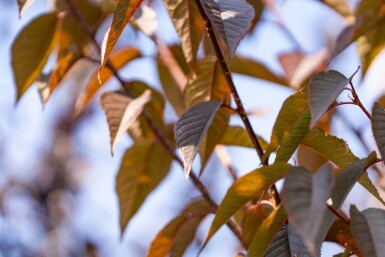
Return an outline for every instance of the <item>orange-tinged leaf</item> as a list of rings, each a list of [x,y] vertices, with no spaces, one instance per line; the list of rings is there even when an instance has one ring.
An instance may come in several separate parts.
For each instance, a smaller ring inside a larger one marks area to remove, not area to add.
[[[119,200],[120,218],[120,226],[122,235],[130,220],[139,209],[147,197],[157,186],[167,174],[169,170],[172,161],[172,157],[155,141],[151,140],[144,140],[136,143],[127,150],[123,157],[121,165],[116,181],[116,189]]]
[[[122,135],[128,129],[129,129],[136,120],[143,110],[144,105],[151,100],[151,90],[146,90],[142,95],[135,99],[132,99],[126,96],[113,92],[109,92],[102,94],[100,102],[102,107],[105,112],[110,131],[111,153],[113,154],[115,146],[118,141]]]
[[[188,205],[181,214],[168,223],[157,235],[151,244],[147,257],[165,257],[169,256],[178,257],[182,257],[187,247],[194,239],[197,228],[201,222],[211,211],[210,205],[204,200],[196,200]]]
[[[77,100],[76,105],[76,113],[81,113],[98,91],[113,75],[112,71],[108,68],[101,71],[103,72],[98,73],[98,70],[95,70],[86,86],[85,87],[82,93]],[[136,48],[129,47],[123,48],[115,52],[111,57],[111,63],[115,69],[119,69],[131,61],[137,58],[141,57],[141,53]]]
[[[12,46],[12,65],[17,88],[17,98],[18,100],[39,76],[53,48],[55,42],[55,38],[58,21],[56,13],[47,13],[49,14],[44,14],[38,17],[25,26],[17,36]]]
[[[103,69],[106,64],[113,49],[117,42],[125,27],[137,9],[144,0],[119,0],[116,7],[113,17],[112,23],[105,35],[103,40],[101,52],[101,62],[100,66],[98,70],[100,76]]]

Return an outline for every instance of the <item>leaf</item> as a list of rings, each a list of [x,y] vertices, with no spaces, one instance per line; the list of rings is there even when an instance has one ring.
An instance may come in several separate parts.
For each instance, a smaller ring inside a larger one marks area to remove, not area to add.
[[[266,219],[265,219],[255,234],[250,246],[248,254],[249,257],[259,256],[263,256],[267,251],[269,246],[272,242],[279,231],[281,227],[287,218],[284,207],[281,203]]]
[[[285,182],[283,188],[283,193],[284,203],[288,214],[296,230],[309,250],[312,256],[316,255],[316,237],[322,221],[323,215],[326,209],[325,204],[329,198],[333,187],[333,175],[329,165],[317,171],[314,175],[302,167],[294,167],[288,171],[285,177]]]
[[[330,228],[326,236],[325,241],[334,242],[347,249],[348,249],[356,254],[359,253],[358,247],[356,242],[353,236],[349,225],[339,219],[336,219],[332,226]],[[361,253],[359,256],[362,257]]]
[[[234,56],[237,47],[240,41],[247,33],[252,21],[254,17],[254,9],[247,1],[243,0],[234,1],[232,0],[222,0],[217,3],[212,0],[205,0],[202,4],[207,15],[211,21],[213,25],[216,30],[221,36],[226,43],[230,52],[230,57]]]
[[[119,200],[120,218],[120,224],[122,235],[128,223],[138,210],[150,192],[154,190],[167,174],[169,170],[172,160],[171,156],[166,152],[164,151],[163,147],[154,141],[145,140],[136,143],[127,150],[123,158],[116,181],[116,189]]]
[[[112,71],[108,68],[104,69],[100,72],[97,70],[94,71],[89,80],[83,91],[77,100],[75,109],[77,114],[81,113],[102,86],[114,75]],[[119,50],[112,54],[111,59],[111,63],[115,69],[119,69],[123,67],[130,62],[136,59],[141,57],[141,54],[138,49],[131,47],[127,47]]]
[[[351,190],[355,184],[364,173],[370,163],[372,163],[376,158],[375,152],[374,152],[367,157],[369,158],[358,160],[354,162],[336,174],[335,179],[335,186],[332,191],[331,196],[331,204],[334,209],[339,210]],[[334,214],[328,211],[326,212],[322,222],[317,238],[317,244],[319,248],[326,237],[328,231],[334,222],[336,218]]]
[[[282,78],[279,77],[262,64],[246,57],[236,56],[234,56],[230,64],[230,68],[232,72],[253,77],[274,83],[285,86],[288,86],[286,81]],[[255,1],[253,2],[259,2],[259,0]]]
[[[351,229],[360,249],[366,257],[379,257],[384,255],[385,249],[385,211],[381,209],[374,208],[370,208],[360,213],[353,204],[350,209],[351,221]]]
[[[305,168],[313,173],[318,170],[321,166],[325,164],[328,160],[321,155],[310,148],[307,147],[303,145],[299,145],[297,156],[298,166],[301,166]]]
[[[158,28],[158,19],[156,11],[148,5],[144,3],[141,7],[141,12],[140,17],[136,19],[132,27],[136,27],[146,35],[150,37],[150,38],[154,38],[156,32]]]
[[[373,107],[372,114],[372,129],[375,140],[381,155],[384,159],[385,153],[385,129],[384,131],[385,125],[385,112],[381,105],[377,103],[375,103]]]
[[[111,154],[113,154],[115,146],[118,141],[122,135],[134,122],[141,113],[145,104],[151,100],[151,91],[149,90],[144,92],[141,96],[135,99],[131,99],[128,97],[114,92],[110,92],[104,93],[101,97],[100,103],[106,115],[110,131]]]
[[[163,0],[164,3],[169,14],[180,39],[183,52],[186,59],[189,64],[195,64],[196,60],[196,56],[198,51],[199,45],[203,35],[205,28],[204,22],[194,1],[188,0]]]
[[[57,15],[56,13],[47,13],[49,14],[44,14],[34,19],[21,30],[14,41],[12,47],[12,65],[17,88],[17,101],[39,76],[54,46],[55,40],[56,30],[58,22]]]
[[[259,21],[264,9],[264,5],[263,1],[259,0],[247,0],[247,1],[251,6],[252,4],[253,10],[254,8],[255,14],[253,20],[252,19],[250,27],[249,29],[249,33],[251,33],[255,30],[254,29]]]
[[[156,238],[152,241],[147,257],[165,257],[169,256],[178,257],[182,257],[189,244],[193,241],[197,229],[201,221],[212,211],[206,200],[196,200],[188,205],[179,216],[175,218],[171,221],[157,234]]]
[[[348,21],[353,21],[354,19],[354,15],[350,7],[346,1],[347,0],[322,0],[322,2],[328,6],[343,17]]]
[[[227,127],[223,136],[219,142],[219,144],[233,146],[245,147],[250,148],[254,148],[254,147],[253,143],[252,143],[248,133],[243,127],[237,126],[227,126]],[[267,146],[267,142],[261,137],[257,136],[258,140],[261,145],[263,150],[266,150]]]
[[[112,23],[109,28],[104,37],[101,49],[101,63],[98,70],[100,78],[101,78],[101,73],[108,60],[111,53],[113,49],[124,29],[127,24],[137,9],[144,0],[119,0],[116,7],[113,17]]]
[[[175,135],[176,145],[178,149],[181,153],[183,157],[184,163],[184,168],[186,177],[188,177],[191,170],[191,167],[197,151],[198,145],[200,143],[211,124],[222,103],[221,101],[208,101],[197,104],[184,113],[175,125]]]
[[[223,224],[224,224],[245,204],[250,200],[258,196],[264,190],[268,188],[278,180],[284,177],[286,171],[290,169],[290,165],[286,163],[275,163],[275,164],[257,169],[241,177],[232,184],[218,208],[217,212],[205,241],[204,247]]]
[[[309,86],[309,100],[312,118],[311,123],[312,127],[316,122],[325,112],[328,108],[336,99],[338,97],[345,87],[357,72],[358,70],[349,78],[336,71],[331,70],[327,72],[322,72],[315,75],[311,80]]]
[[[34,0],[17,0],[17,2],[19,10],[19,17],[21,17],[26,9],[33,3],[36,1]]]

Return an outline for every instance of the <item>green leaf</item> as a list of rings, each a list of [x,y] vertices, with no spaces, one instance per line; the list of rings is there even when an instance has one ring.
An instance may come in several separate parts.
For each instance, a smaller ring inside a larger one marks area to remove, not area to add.
[[[325,112],[328,108],[336,99],[340,94],[358,70],[349,78],[347,78],[339,72],[332,70],[325,72],[321,72],[315,75],[311,80],[309,86],[309,100],[312,118],[311,123],[312,127],[316,122]]]
[[[351,190],[355,184],[366,170],[369,164],[376,160],[376,155],[374,151],[373,153],[368,156],[368,158],[358,160],[354,162],[336,174],[335,181],[335,186],[332,191],[331,196],[331,204],[334,209],[339,210]],[[322,224],[317,237],[317,244],[319,248],[326,237],[328,231],[334,222],[336,218],[334,214],[329,211],[325,213]]]
[[[375,103],[373,107],[372,114],[372,129],[375,140],[382,157],[384,158],[385,154],[385,111],[381,106],[380,104],[376,103]]]
[[[276,235],[280,230],[281,227],[287,218],[285,211],[284,206],[281,204],[264,220],[255,234],[250,246],[248,254],[249,257],[260,256],[264,256],[268,249],[268,248],[273,241]]]
[[[147,90],[139,97],[135,99],[130,98],[121,94],[114,92],[110,92],[104,93],[101,97],[100,103],[105,113],[109,127],[110,133],[111,153],[113,156],[114,149],[116,144],[125,131],[130,128],[135,121],[142,112],[145,104],[151,100],[151,91]]]
[[[385,249],[385,211],[381,209],[374,208],[370,208],[360,213],[353,204],[350,209],[351,221],[351,229],[360,249],[366,257],[379,257],[384,255]]]
[[[224,134],[219,143],[219,144],[233,146],[245,147],[250,148],[254,148],[254,147],[253,143],[252,143],[248,133],[243,127],[237,126],[227,126],[227,127]],[[258,141],[259,141],[261,145],[263,150],[266,150],[267,146],[267,142],[261,137],[257,135]]]
[[[283,196],[286,209],[296,230],[309,250],[312,256],[316,255],[316,247],[315,240],[322,221],[323,215],[326,210],[325,205],[326,201],[329,199],[333,185],[333,175],[329,165],[317,171],[314,175],[302,167],[294,167],[290,169],[285,177],[285,182],[283,188]]]
[[[57,15],[56,13],[47,13],[49,14],[44,14],[34,19],[21,30],[14,41],[12,47],[12,65],[17,88],[17,98],[18,100],[39,76],[54,46],[57,26],[58,22]]]
[[[147,140],[136,143],[127,150],[123,157],[121,165],[116,180],[116,189],[119,200],[120,218],[120,223],[121,233],[123,233],[130,220],[141,206],[150,192],[154,190],[167,174],[169,170],[172,160],[171,156],[166,152],[164,151],[163,147],[154,141]]]
[[[113,17],[112,23],[109,28],[104,37],[101,49],[101,63],[98,70],[100,76],[103,69],[107,62],[112,51],[124,29],[127,24],[137,9],[144,0],[119,0],[116,7]]]
[[[281,78],[276,75],[265,66],[262,64],[246,57],[236,56],[235,55],[231,61],[230,68],[232,72],[253,77],[274,83],[285,86],[287,87],[288,85],[286,81],[282,78]],[[259,0],[257,1],[253,1],[255,2],[259,2]]]
[[[168,11],[172,21],[181,41],[181,45],[184,55],[186,59],[189,64],[195,64],[198,50],[200,42],[202,38],[205,28],[204,22],[194,1],[188,0],[163,0],[164,3]]]
[[[175,125],[175,135],[176,145],[178,149],[182,154],[184,162],[184,168],[186,177],[188,177],[191,170],[191,167],[197,151],[199,143],[200,143],[211,124],[222,103],[221,101],[208,101],[197,104],[184,113]]]
[[[188,205],[179,216],[175,218],[171,221],[160,231],[152,242],[148,254],[147,252],[147,257],[165,257],[169,256],[178,257],[182,257],[189,244],[193,241],[197,229],[202,220],[212,211],[206,200],[196,200]]]
[[[286,163],[275,163],[275,164],[257,169],[241,177],[232,184],[218,208],[217,212],[205,241],[204,247],[212,237],[218,230],[225,223],[245,204],[250,200],[258,196],[264,190],[268,188],[278,180],[284,177],[285,173],[292,167]]]
[[[221,36],[224,41],[225,41],[230,52],[230,57],[234,56],[237,47],[240,41],[247,33],[252,21],[254,17],[254,9],[247,1],[243,0],[234,1],[232,0],[222,0],[218,2],[218,3],[212,0],[207,0],[202,2],[202,4],[207,15],[211,21],[214,27]]]

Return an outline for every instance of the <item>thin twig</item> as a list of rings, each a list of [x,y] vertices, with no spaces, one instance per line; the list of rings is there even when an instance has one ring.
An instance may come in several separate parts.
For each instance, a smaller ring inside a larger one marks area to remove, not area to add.
[[[358,94],[357,94],[353,84],[351,80],[349,83],[351,87],[352,91],[352,94],[354,99],[354,103],[361,108],[361,109],[369,119],[370,120],[372,120],[372,117],[370,113],[364,106],[360,100]]]
[[[357,105],[353,102],[338,102],[336,103],[335,103],[329,106],[329,107],[326,112],[327,112],[334,108],[338,106],[345,105]]]
[[[346,217],[338,211],[332,206],[326,203],[326,207],[337,217],[346,224],[349,225],[350,225],[350,219]]]
[[[141,114],[150,127],[156,136],[159,141],[169,153],[173,158],[176,161],[183,167],[183,161],[176,155],[174,147],[172,145],[160,131],[160,130],[157,126],[148,115],[144,110]],[[93,43],[96,48],[100,51],[99,45],[95,39],[92,31],[89,26],[81,15],[76,8],[72,0],[66,0],[71,12],[78,21]],[[208,190],[195,174],[192,171],[189,176],[194,185],[201,193],[203,198],[210,204],[214,211],[219,207],[211,197]],[[230,220],[225,224],[231,229],[234,234],[240,241],[245,247],[246,245],[243,239],[243,235],[242,230],[238,224],[231,220]],[[106,65],[111,71],[117,79],[128,94],[131,95],[131,90],[119,75],[117,71],[109,61],[107,61]]]

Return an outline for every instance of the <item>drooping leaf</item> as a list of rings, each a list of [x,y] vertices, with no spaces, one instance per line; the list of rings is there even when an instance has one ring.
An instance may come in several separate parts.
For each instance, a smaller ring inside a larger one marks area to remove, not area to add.
[[[355,161],[336,174],[335,181],[335,186],[332,191],[331,196],[331,204],[334,209],[339,210],[351,190],[355,184],[364,173],[370,163],[372,163],[376,159],[376,155],[373,151],[367,158]],[[334,222],[336,218],[334,214],[328,211],[327,211],[324,216],[317,238],[317,246],[320,247],[326,236],[328,231]]]
[[[248,254],[249,257],[260,256],[264,256],[273,240],[280,230],[280,229],[287,218],[284,206],[281,204],[266,218],[260,226],[255,234],[250,246]]]
[[[182,154],[184,162],[184,168],[186,177],[188,177],[191,170],[191,167],[197,151],[199,143],[200,143],[211,124],[222,103],[221,101],[208,101],[197,104],[184,113],[175,125],[175,135],[176,145],[178,149]]]
[[[324,212],[326,211],[325,204],[329,198],[333,187],[333,175],[329,165],[317,171],[314,175],[302,167],[295,167],[289,170],[285,178],[285,182],[283,188],[283,192],[284,202],[286,209],[291,221],[307,247],[312,256],[316,255],[316,244],[315,240],[323,218]]]
[[[375,103],[373,107],[372,114],[372,129],[375,140],[382,157],[385,156],[385,127],[385,112],[383,108],[377,103]]]
[[[284,177],[286,171],[290,169],[290,165],[286,163],[275,163],[275,164],[257,169],[241,177],[236,181],[232,185],[228,190],[218,209],[208,234],[205,241],[205,246],[208,242],[221,226],[227,222],[240,208],[250,200],[258,196],[264,190],[268,188],[278,180]]]
[[[250,27],[252,21],[254,17],[254,9],[247,1],[243,0],[234,1],[232,0],[222,0],[217,3],[212,0],[205,0],[202,4],[206,13],[213,25],[216,30],[221,36],[224,41],[225,41],[230,52],[231,58],[235,53],[235,51],[240,41],[247,33]]]
[[[286,81],[282,78],[281,78],[276,75],[265,66],[262,64],[258,62],[248,58],[239,56],[234,56],[230,64],[230,68],[232,72],[253,77],[274,83],[285,86],[288,86]],[[258,0],[254,2],[259,2],[259,0]]]
[[[171,156],[155,141],[144,140],[135,144],[127,150],[123,158],[116,181],[116,189],[119,200],[120,218],[120,223],[121,233],[123,233],[129,221],[139,209],[151,191],[155,189],[156,187],[168,173],[172,160]]]
[[[57,15],[56,13],[47,13],[49,14],[44,14],[34,19],[21,30],[14,41],[12,47],[12,65],[17,88],[17,98],[18,100],[39,76],[54,46],[55,40],[56,30],[58,22]]]
[[[139,98],[133,99],[115,92],[110,92],[104,93],[101,97],[100,103],[105,113],[109,127],[110,131],[111,153],[112,155],[116,144],[120,138],[126,131],[136,120],[143,110],[144,105],[151,100],[151,91],[147,90]]]
[[[152,241],[147,257],[165,257],[169,256],[178,257],[182,257],[187,247],[194,239],[197,228],[206,215],[210,213],[211,211],[210,205],[204,200],[196,200],[188,205],[181,214],[168,223],[157,235],[155,239]]]
[[[116,7],[113,17],[112,23],[109,28],[104,37],[101,49],[101,62],[100,66],[98,70],[99,74],[100,75],[109,58],[111,53],[117,42],[125,27],[137,9],[144,0],[119,0]]]
[[[351,229],[360,249],[366,257],[379,257],[384,255],[385,249],[385,211],[381,209],[374,208],[370,208],[360,213],[353,204],[350,209],[351,221]]]
[[[181,42],[181,46],[185,57],[188,63],[195,64],[196,60],[196,57],[200,42],[202,38],[205,27],[203,20],[196,5],[194,1],[188,0],[163,0],[164,3],[168,11],[175,28],[179,36]]]
[[[322,72],[315,75],[311,80],[309,86],[309,101],[311,112],[312,119],[311,120],[311,126],[313,126],[317,120],[321,117],[328,108],[336,99],[340,94],[358,70],[349,78],[347,78],[339,72],[332,70],[326,72]]]
[[[88,82],[83,91],[77,100],[76,105],[76,113],[81,113],[95,95],[100,88],[114,75],[112,71],[108,68],[101,71],[95,70],[91,76]],[[111,55],[111,63],[115,69],[119,69],[128,63],[142,56],[138,49],[131,47],[127,47],[121,49],[117,51]]]
[[[237,126],[227,126],[227,127],[224,134],[219,143],[219,144],[233,146],[245,147],[250,148],[254,148],[254,147],[253,143],[252,143],[248,133],[243,127]],[[267,143],[262,137],[258,136],[257,135],[258,140],[261,145],[263,150],[266,150],[268,144]]]

